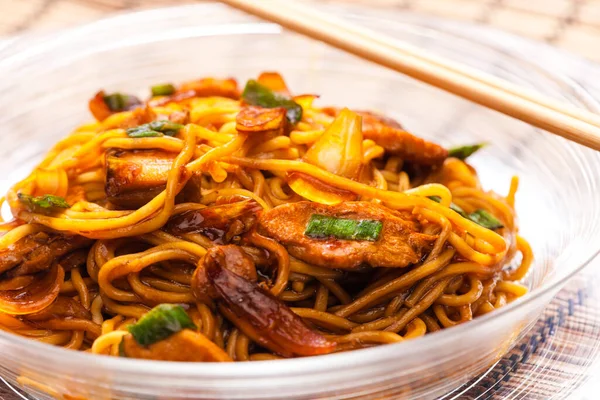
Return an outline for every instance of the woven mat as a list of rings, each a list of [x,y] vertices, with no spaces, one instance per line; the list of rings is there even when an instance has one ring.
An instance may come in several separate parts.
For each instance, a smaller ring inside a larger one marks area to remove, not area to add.
[[[588,267],[587,272],[568,284],[545,311],[536,325],[523,341],[485,374],[473,380],[447,397],[459,399],[532,399],[571,399],[590,400],[600,398],[600,383],[590,377],[600,377],[600,291],[596,290],[600,281],[600,259],[594,267]],[[484,24],[555,45],[596,61],[600,61],[599,41],[600,37],[600,0],[319,0],[323,2],[343,2],[368,5],[374,7],[402,9]],[[26,32],[63,28],[95,20],[112,13],[175,4],[169,0],[0,0],[0,37]],[[0,383],[0,400],[12,400],[26,398],[17,395]],[[200,2],[204,0],[178,0],[177,4]]]

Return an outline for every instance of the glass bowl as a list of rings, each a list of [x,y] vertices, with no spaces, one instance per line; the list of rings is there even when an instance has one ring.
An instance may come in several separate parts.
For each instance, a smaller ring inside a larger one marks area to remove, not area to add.
[[[522,178],[517,203],[523,235],[531,241],[537,261],[524,281],[532,293],[497,311],[459,326],[404,343],[317,357],[233,364],[191,364],[120,359],[63,350],[0,332],[0,375],[40,399],[58,397],[72,399],[219,399],[434,398],[444,395],[492,365],[524,335],[562,285],[596,255],[600,247],[600,154],[390,71],[218,5],[202,4],[126,14],[45,37],[27,37],[0,44],[0,168],[4,172],[0,184],[2,191],[30,170],[46,149],[80,123],[88,121],[87,100],[100,88],[145,94],[152,83],[184,80],[204,76],[234,76],[242,82],[264,70],[279,70],[296,93],[319,93],[321,103],[379,110],[401,121],[411,131],[446,145],[485,141],[491,144],[472,159],[486,188],[506,194],[512,174]],[[348,7],[320,6],[334,13],[440,55],[459,61],[573,104],[597,111],[598,103],[594,95],[561,72],[568,64],[598,74],[597,68],[543,46],[483,29],[404,13]]]

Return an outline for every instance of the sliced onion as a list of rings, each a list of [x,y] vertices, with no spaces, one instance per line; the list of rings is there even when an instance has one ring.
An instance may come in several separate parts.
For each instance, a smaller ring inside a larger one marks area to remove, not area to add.
[[[332,173],[351,179],[358,179],[362,165],[362,157],[363,151],[362,147],[363,139],[361,117],[348,109],[343,109],[318,140],[311,146],[303,157],[304,161],[324,169]]]
[[[283,78],[279,73],[275,72],[262,72],[257,79],[258,83],[262,84],[274,92],[282,94],[288,97],[292,97],[291,96],[290,92]]]
[[[323,134],[308,150],[304,156],[303,160],[330,172],[343,177],[355,180],[359,178],[362,167],[363,141],[361,116],[347,109],[343,109]],[[333,205],[345,201],[357,200],[357,194],[332,187],[323,182],[300,173],[290,173],[288,177],[288,184],[293,191],[306,199],[323,204]]]
[[[63,197],[65,197],[68,191],[68,178],[64,169],[54,169],[50,170],[46,169],[38,168],[35,173],[35,180],[36,188],[34,196],[39,196],[48,194]]]
[[[64,281],[64,270],[55,262],[51,269],[43,273],[37,274],[31,284],[19,290],[12,290],[0,291],[0,311],[12,315],[24,315],[38,312],[51,305],[57,297],[60,291],[60,287]]]
[[[322,204],[332,205],[340,203],[344,201],[352,201],[357,200],[358,197],[355,193],[333,187],[312,177],[302,173],[293,172],[288,175],[288,185],[294,192],[308,200]]]

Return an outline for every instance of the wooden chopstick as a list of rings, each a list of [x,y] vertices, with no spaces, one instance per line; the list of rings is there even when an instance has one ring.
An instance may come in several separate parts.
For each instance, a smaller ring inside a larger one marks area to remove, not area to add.
[[[436,57],[387,37],[315,11],[290,1],[272,0],[220,0],[224,3],[312,38],[319,40],[365,59],[397,71],[479,104],[495,110],[596,150],[600,150],[600,116],[559,102],[471,68]]]

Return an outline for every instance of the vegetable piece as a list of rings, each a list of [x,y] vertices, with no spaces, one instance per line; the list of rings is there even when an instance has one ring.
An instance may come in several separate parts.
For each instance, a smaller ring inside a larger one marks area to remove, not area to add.
[[[104,100],[104,91],[99,91],[89,100],[88,105],[90,111],[94,118],[99,121],[103,121],[111,115],[114,114],[107,105]]]
[[[338,116],[329,126],[321,137],[311,146],[303,157],[304,161],[322,168],[337,175],[352,179],[356,179],[359,175],[362,164],[362,145],[363,139],[360,116],[346,108],[342,110]]]
[[[492,230],[498,229],[504,227],[502,223],[496,218],[488,212],[482,209],[479,209],[469,214],[468,214],[460,207],[453,203],[452,202],[449,208],[458,213],[465,218],[469,219],[479,225]],[[441,202],[441,198],[438,196],[429,196],[430,199],[437,202]]]
[[[451,203],[449,208],[454,211],[456,212],[465,218],[469,218],[469,217],[465,211],[460,207],[457,205],[453,203]],[[429,196],[428,198],[439,203],[441,202],[441,198],[438,196]]]
[[[147,127],[141,126],[139,127],[127,129],[127,135],[132,138],[139,138],[156,137],[160,137],[164,136],[163,133],[148,129]]]
[[[335,238],[345,240],[362,240],[375,241],[379,238],[383,225],[381,221],[373,220],[359,220],[336,218],[317,214],[313,214],[308,223],[305,233],[306,236],[319,239],[326,238]]]
[[[478,144],[469,145],[454,147],[449,149],[448,156],[460,159],[460,160],[464,160],[479,150],[487,145],[486,143],[482,143]]]
[[[240,94],[236,80],[232,78],[221,79],[215,78],[202,78],[197,80],[181,83],[177,91],[177,94],[193,93],[194,97],[208,97],[213,96],[224,97],[236,100],[240,98]]]
[[[39,211],[42,209],[49,210],[59,208],[69,208],[70,206],[63,197],[48,194],[40,196],[33,196],[28,194],[22,193],[18,193],[18,197],[21,202],[32,212]]]
[[[199,233],[205,236],[215,243],[220,244],[229,243],[233,237],[241,235],[251,230],[254,225],[258,215],[262,208],[255,200],[245,200],[232,203],[216,205],[194,210],[189,210],[171,217],[165,226],[166,231],[179,235],[189,233]]]
[[[431,246],[438,236],[419,233],[421,229],[410,213],[395,211],[383,205],[365,201],[345,202],[334,205],[326,205],[305,201],[280,205],[262,212],[257,222],[257,233],[273,239],[285,246],[291,256],[314,265],[326,268],[335,268],[352,270],[368,264],[373,267],[402,268],[418,262],[431,251]],[[312,238],[305,234],[309,222],[315,214],[337,219],[382,221],[383,225],[378,240],[339,240],[335,238]]]
[[[330,125],[323,134],[309,149],[304,156],[303,160],[330,172],[349,179],[358,179],[362,168],[362,157],[363,151],[362,146],[363,138],[361,124],[361,116],[345,108]],[[356,200],[356,195],[344,193],[326,184],[314,179],[308,179],[297,174],[289,174],[288,179],[288,184],[293,191],[306,199],[324,204],[335,204],[345,201]]]
[[[132,109],[136,106],[143,104],[138,98],[132,95],[123,94],[121,93],[111,93],[113,94],[104,95],[103,100],[110,110],[114,112],[118,112]]]
[[[119,350],[120,356],[133,358],[166,361],[189,362],[228,362],[233,361],[224,350],[200,333],[185,329],[165,339],[148,346],[142,346],[130,335],[124,336],[119,346]]]
[[[283,78],[279,73],[275,72],[262,72],[257,79],[258,83],[259,83],[268,88],[274,92],[291,98],[291,94]]]
[[[99,91],[89,102],[89,109],[93,116],[99,121],[103,121],[111,115],[117,112],[131,110],[142,105],[142,102],[135,96],[116,93],[106,95],[104,91]]]
[[[156,150],[136,150],[132,151],[120,150],[109,150],[106,155],[106,169],[105,192],[110,202],[121,207],[136,208],[145,204],[162,191],[165,187],[169,171],[177,154]]]
[[[470,220],[488,229],[494,230],[504,227],[502,223],[496,218],[492,215],[483,209],[479,209],[468,215]]]
[[[245,334],[259,344],[285,357],[298,356],[306,356],[331,353],[335,348],[335,344],[311,329],[292,311],[280,300],[258,285],[244,278],[229,270],[225,264],[225,257],[219,257],[205,257],[202,264],[197,268],[204,268],[209,281],[218,296],[223,314]]]
[[[277,135],[283,135],[284,133],[286,113],[286,109],[282,107],[274,108],[266,108],[254,106],[244,106],[236,117],[236,130],[239,132],[252,133],[256,134],[257,133],[273,132]]]
[[[293,172],[287,175],[288,186],[296,193],[307,199],[320,204],[334,205],[346,201],[354,201],[358,199],[358,195],[353,192],[348,191],[331,186],[309,175],[303,173]]]
[[[27,286],[18,290],[12,290],[0,291],[0,312],[15,315],[25,315],[39,312],[52,304],[59,295],[60,288],[64,281],[64,270],[55,262],[50,269],[42,273],[34,275],[34,281]]]
[[[275,93],[267,87],[254,80],[249,80],[246,85],[241,97],[247,104],[259,106],[265,108],[275,108],[282,107],[286,109],[286,116],[290,123],[295,124],[301,120],[303,112],[302,108],[300,105],[289,98],[281,94]]]
[[[424,166],[433,166],[442,164],[447,157],[449,151],[435,143],[427,141],[408,132],[397,121],[372,112],[362,111],[356,111],[362,118],[362,130],[364,138],[373,140],[376,144],[384,148],[387,154],[399,156],[404,162],[413,163]],[[334,109],[332,114],[337,115],[337,110]]]
[[[128,327],[128,329],[138,344],[143,346],[147,346],[167,338],[172,335],[184,329],[191,329],[195,331],[196,327],[184,309],[180,305],[166,304],[160,304],[146,314],[135,324]]]
[[[198,97],[208,97],[212,96],[223,97],[237,100],[240,96],[236,80],[232,78],[226,79],[203,78],[198,80],[183,83],[179,87],[172,95],[151,101],[150,104],[153,107],[162,106],[172,102],[179,103]]]
[[[184,127],[184,126],[171,121],[165,120],[161,120],[159,121],[155,121],[148,123],[132,128],[127,129],[127,135],[132,138],[153,137],[157,137],[165,135],[170,136],[174,136],[178,131]]]
[[[152,86],[151,89],[152,96],[167,96],[173,94],[176,90],[173,84],[167,83],[163,84],[160,84]]]

